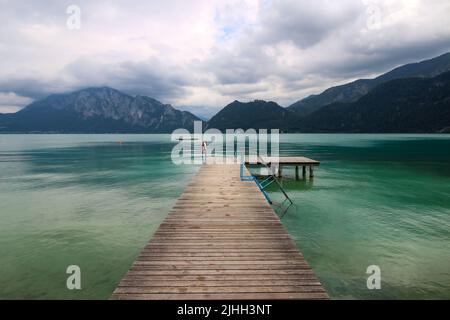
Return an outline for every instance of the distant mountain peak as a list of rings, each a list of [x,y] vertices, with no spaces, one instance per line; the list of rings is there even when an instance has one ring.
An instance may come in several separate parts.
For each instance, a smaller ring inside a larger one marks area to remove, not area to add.
[[[297,119],[297,116],[292,112],[280,106],[276,103],[271,101],[257,100],[250,102],[240,102],[236,100],[226,106],[206,123],[206,129],[213,128],[223,131],[230,129],[257,129],[288,129],[294,126]]]
[[[90,93],[113,93],[117,94],[126,95],[126,94],[116,89],[106,86],[99,86],[97,87],[92,87],[82,88],[72,92],[65,94],[71,94]]]

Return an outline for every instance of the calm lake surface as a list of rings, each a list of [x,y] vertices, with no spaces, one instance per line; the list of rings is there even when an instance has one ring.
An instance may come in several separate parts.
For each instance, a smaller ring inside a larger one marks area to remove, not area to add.
[[[173,145],[169,135],[0,135],[0,299],[103,299],[108,298],[133,261],[161,222],[199,166],[175,166],[169,159]],[[294,170],[284,170],[287,176],[281,181],[295,204],[289,208],[274,206],[286,227],[332,298],[396,299],[417,298],[450,298],[450,135],[282,135],[281,155],[303,155],[322,161],[313,180],[294,181]],[[81,266],[82,290],[70,292],[66,287],[66,268],[70,265]],[[366,268],[376,264],[381,268],[382,290],[368,290]],[[275,189],[270,192],[271,199],[281,202],[280,194]]]

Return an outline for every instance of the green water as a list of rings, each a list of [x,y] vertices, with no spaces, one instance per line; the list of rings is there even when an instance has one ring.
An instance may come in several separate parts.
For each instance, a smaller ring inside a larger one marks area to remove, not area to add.
[[[0,135],[0,298],[31,298],[36,299],[59,298],[107,298],[162,220],[198,168],[194,166],[174,166],[170,160],[171,144],[168,135]],[[281,155],[307,155],[322,162],[313,181],[294,181],[293,171],[285,170],[284,186],[295,203],[284,215],[282,220],[331,296],[335,298],[450,298],[450,136],[390,135],[284,135],[281,139]],[[73,264],[82,267],[82,290],[72,292],[66,288],[66,267]],[[377,264],[381,269],[382,290],[368,290],[366,286],[366,267]],[[280,194],[274,190],[270,194],[274,200],[281,200]],[[281,216],[284,209],[275,207]]]

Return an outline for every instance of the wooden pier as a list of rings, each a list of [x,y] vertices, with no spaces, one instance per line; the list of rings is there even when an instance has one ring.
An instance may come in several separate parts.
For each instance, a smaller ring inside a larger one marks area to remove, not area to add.
[[[254,182],[248,181],[241,181],[239,164],[226,165],[204,164],[176,203],[168,216],[142,251],[112,295],[111,299],[192,300],[203,299],[212,300],[241,299],[245,300],[270,299],[325,299],[329,297],[278,218]]]
[[[306,168],[309,168],[309,177],[312,178],[314,177],[314,167],[320,165],[320,162],[309,158],[303,157],[261,157],[251,164],[260,165],[266,165],[273,168],[276,174],[280,177],[282,176],[282,171],[283,167],[289,167],[287,166],[295,167],[295,176],[298,181],[299,178],[299,167],[302,167],[302,178],[305,179],[306,175]],[[246,161],[246,164],[250,164],[250,162]]]

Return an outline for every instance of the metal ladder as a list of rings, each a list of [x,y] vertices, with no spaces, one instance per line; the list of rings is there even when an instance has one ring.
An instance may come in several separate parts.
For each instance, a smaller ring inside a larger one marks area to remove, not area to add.
[[[258,156],[260,161],[268,170],[269,174],[264,180],[260,181],[255,177],[251,175],[246,177],[244,174],[244,164],[243,157],[240,157],[240,177],[242,181],[254,181],[265,197],[269,204],[273,204],[268,194],[265,189],[274,183],[278,186],[278,188],[284,195],[285,199],[282,203],[288,200],[292,206],[293,202],[288,195],[277,179],[273,172],[271,167],[270,167],[264,162],[262,158]]]

